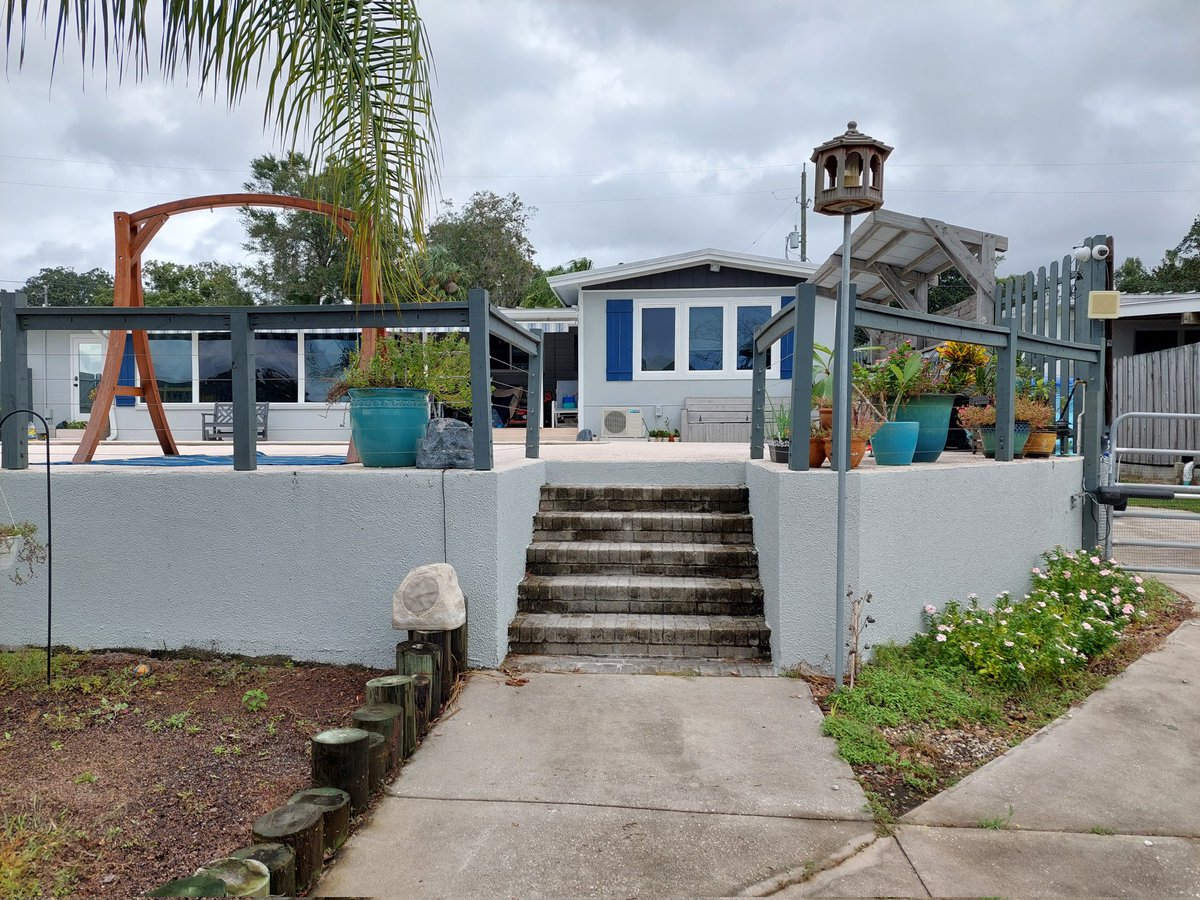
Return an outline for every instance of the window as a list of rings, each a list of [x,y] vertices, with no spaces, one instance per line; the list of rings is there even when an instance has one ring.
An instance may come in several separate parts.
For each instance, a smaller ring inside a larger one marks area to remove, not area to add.
[[[192,384],[192,366],[193,346],[192,334],[149,334],[150,353],[158,389],[163,403],[189,403],[193,401]]]
[[[304,339],[305,402],[325,402],[329,390],[340,377],[342,372],[349,364],[350,354],[358,347],[359,333],[341,333],[337,334],[307,334]]]
[[[719,306],[695,306],[688,309],[688,363],[689,371],[720,371],[723,367],[723,340],[724,308]]]
[[[737,370],[751,370],[753,366],[753,349],[754,333],[772,316],[772,307],[767,305],[739,305],[736,310]]]
[[[232,402],[232,368],[231,343],[227,334],[213,333],[200,333],[199,338],[198,354],[199,360],[199,399],[201,403],[224,402]]]
[[[647,307],[642,309],[641,332],[641,367],[644,372],[675,372],[676,339],[675,330],[675,307]]]
[[[298,402],[298,362],[296,334],[266,333],[257,335],[254,340],[254,348],[256,371],[256,400],[260,402]]]

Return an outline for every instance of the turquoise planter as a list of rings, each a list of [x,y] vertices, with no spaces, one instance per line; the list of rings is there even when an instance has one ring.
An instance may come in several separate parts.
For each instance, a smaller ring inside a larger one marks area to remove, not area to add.
[[[919,422],[885,422],[874,435],[871,440],[872,452],[878,466],[903,466],[912,464],[919,437]]]
[[[417,451],[429,421],[429,395],[427,391],[399,388],[350,389],[350,420],[353,439],[363,465],[369,467],[410,467],[415,465]]]
[[[920,429],[916,450],[913,457],[913,462],[933,462],[938,459],[946,444],[951,413],[956,396],[947,394],[926,394],[903,402],[900,406],[894,420],[898,422],[918,422]]]
[[[1023,451],[1031,429],[1028,422],[1017,422],[1014,426],[1014,457],[1019,456]],[[996,451],[996,441],[995,426],[983,426],[979,430],[981,435],[984,451],[985,458],[994,458]]]

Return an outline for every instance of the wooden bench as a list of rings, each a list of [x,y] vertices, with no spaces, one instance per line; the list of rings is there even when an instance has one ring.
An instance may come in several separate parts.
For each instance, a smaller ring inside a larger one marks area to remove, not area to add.
[[[202,412],[202,440],[222,440],[226,437],[232,438],[234,430],[233,423],[233,402],[215,402],[213,412]],[[255,402],[256,433],[259,438],[266,440],[268,435],[269,402]]]
[[[751,419],[751,398],[687,398],[681,411],[680,437],[683,442],[746,442],[750,441]]]

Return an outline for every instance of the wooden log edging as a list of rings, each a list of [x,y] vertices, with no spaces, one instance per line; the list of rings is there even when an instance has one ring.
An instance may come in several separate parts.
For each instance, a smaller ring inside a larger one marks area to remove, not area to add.
[[[324,731],[311,738],[311,783],[313,787],[331,787],[343,790],[350,795],[351,814],[357,815],[366,808],[369,798],[369,733],[359,728],[337,728]]]
[[[211,861],[198,869],[195,876],[208,876],[220,879],[225,885],[226,896],[243,897],[268,897],[271,879],[270,873],[266,865],[255,859],[229,857]]]
[[[322,809],[323,823],[323,850],[326,857],[332,856],[344,843],[349,833],[350,809],[350,795],[342,789],[327,787],[312,787],[296,793],[289,798],[288,804],[307,803]]]
[[[231,858],[256,860],[267,867],[270,878],[269,894],[276,896],[295,896],[295,854],[290,846],[280,843],[251,844],[230,853]]]
[[[413,677],[405,675],[392,675],[369,680],[366,685],[366,701],[368,706],[387,704],[399,706],[402,710],[401,756],[403,760],[408,759],[416,749],[417,739],[417,724]]]
[[[319,876],[323,862],[323,809],[308,803],[295,803],[276,808],[257,819],[252,826],[252,836],[256,843],[284,843],[292,848],[295,859],[295,889],[300,892],[308,890]]]

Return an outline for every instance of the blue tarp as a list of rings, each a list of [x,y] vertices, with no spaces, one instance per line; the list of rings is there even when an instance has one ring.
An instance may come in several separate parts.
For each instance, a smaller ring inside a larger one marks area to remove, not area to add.
[[[176,467],[199,466],[233,466],[233,455],[197,455],[159,456],[118,460],[94,460],[89,464],[96,465]],[[299,466],[340,465],[346,460],[343,455],[296,456],[267,455],[259,451],[256,455],[258,466]],[[69,462],[61,462],[56,464],[72,464]]]

